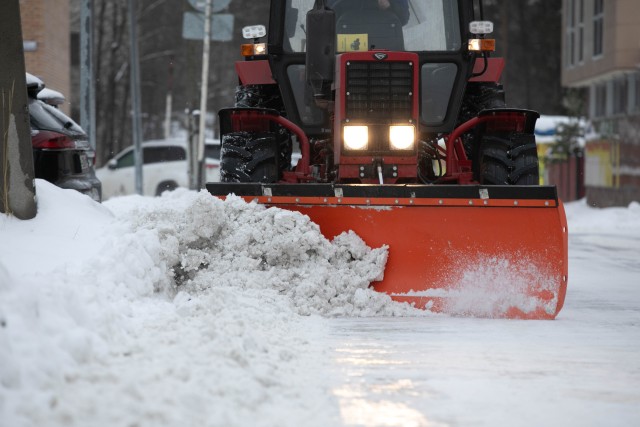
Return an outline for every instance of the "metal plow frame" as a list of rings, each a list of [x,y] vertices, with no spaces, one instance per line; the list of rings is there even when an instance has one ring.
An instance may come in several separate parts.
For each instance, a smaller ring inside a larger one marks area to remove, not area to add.
[[[464,186],[384,185],[209,183],[206,188],[213,195],[222,198],[232,193],[249,201],[301,212],[318,224],[323,234],[330,239],[346,231],[353,230],[371,247],[389,246],[389,256],[383,280],[371,284],[375,290],[389,294],[393,299],[433,311],[463,316],[533,319],[554,319],[563,305],[566,293],[568,269],[568,230],[563,206],[557,195],[555,187],[539,186]]]

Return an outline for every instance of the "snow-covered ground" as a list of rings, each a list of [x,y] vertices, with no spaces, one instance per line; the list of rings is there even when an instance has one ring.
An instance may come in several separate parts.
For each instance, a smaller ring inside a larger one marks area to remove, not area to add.
[[[458,318],[412,310],[366,288],[383,271],[387,248],[369,248],[356,236],[348,233],[329,243],[309,219],[296,213],[250,205],[232,197],[223,203],[207,194],[179,190],[161,198],[121,197],[100,205],[79,194],[37,180],[38,216],[28,222],[0,215],[0,426],[493,426],[497,425],[630,426],[640,420],[640,204],[597,211],[578,201],[566,205],[570,231],[570,279],[565,307],[555,321],[524,321]]]

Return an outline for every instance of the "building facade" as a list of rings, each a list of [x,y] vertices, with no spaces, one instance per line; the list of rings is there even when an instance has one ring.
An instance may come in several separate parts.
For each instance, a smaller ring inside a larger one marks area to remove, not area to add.
[[[26,71],[42,79],[47,87],[60,92],[64,94],[67,101],[61,107],[65,112],[70,113],[69,102],[71,92],[70,53],[70,7],[69,0],[20,0],[20,6],[24,51]]]
[[[602,207],[618,205],[623,207],[633,201],[640,201],[640,0],[563,0],[563,24],[562,47],[563,56],[562,75],[563,86],[587,88],[588,97],[588,114],[596,133],[587,139],[585,150],[585,181],[587,202],[592,205]]]

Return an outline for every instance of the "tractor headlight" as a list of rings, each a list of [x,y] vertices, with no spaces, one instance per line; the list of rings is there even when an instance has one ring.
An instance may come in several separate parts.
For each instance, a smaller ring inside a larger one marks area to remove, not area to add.
[[[344,144],[345,148],[351,150],[366,150],[368,145],[368,126],[352,126],[344,126],[343,130]]]
[[[414,126],[409,126],[404,125],[400,126],[390,126],[389,131],[389,136],[390,144],[392,149],[401,150],[405,150],[412,149],[414,145],[415,141],[415,130]]]

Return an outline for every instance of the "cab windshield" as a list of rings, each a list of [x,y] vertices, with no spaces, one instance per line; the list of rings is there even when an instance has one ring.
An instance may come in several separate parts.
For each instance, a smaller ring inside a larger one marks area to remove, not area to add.
[[[380,49],[414,51],[458,51],[461,47],[461,40],[457,0],[387,0],[389,7],[382,7],[380,3],[386,6],[387,2],[376,0],[327,0],[327,5],[336,11],[336,29],[337,43],[336,47],[338,52]],[[291,52],[306,52],[306,13],[313,8],[315,0],[289,0],[286,13],[285,24],[287,30],[285,37],[285,49]]]

